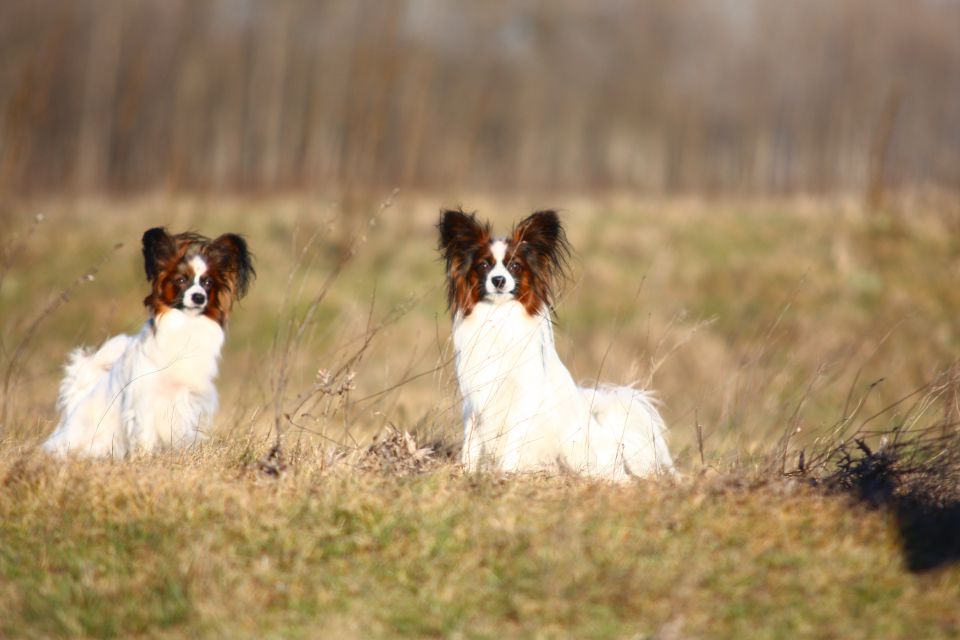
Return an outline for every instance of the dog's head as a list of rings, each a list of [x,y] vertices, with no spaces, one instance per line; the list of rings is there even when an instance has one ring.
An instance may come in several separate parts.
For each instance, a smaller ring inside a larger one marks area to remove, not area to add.
[[[448,286],[448,302],[454,314],[469,315],[478,303],[487,302],[496,304],[514,300],[520,302],[531,316],[552,306],[555,284],[565,275],[570,248],[562,225],[555,211],[538,211],[516,224],[509,236],[501,238],[492,237],[490,224],[478,222],[475,214],[468,214],[459,209],[442,211],[438,227],[440,234],[439,246],[446,263]]]
[[[146,277],[152,284],[151,292],[144,301],[156,317],[170,309],[178,309],[190,315],[204,315],[224,326],[235,299],[243,297],[256,274],[246,242],[240,235],[229,233],[212,240],[198,234],[189,232],[171,235],[163,228],[156,227],[145,232],[142,240]]]

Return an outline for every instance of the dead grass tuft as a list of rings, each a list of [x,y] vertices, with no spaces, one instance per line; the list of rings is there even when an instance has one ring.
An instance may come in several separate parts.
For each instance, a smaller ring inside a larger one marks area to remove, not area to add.
[[[360,454],[355,466],[361,470],[402,477],[420,474],[437,468],[443,461],[432,446],[420,446],[413,435],[406,431],[390,426],[385,434],[374,437],[374,441]]]

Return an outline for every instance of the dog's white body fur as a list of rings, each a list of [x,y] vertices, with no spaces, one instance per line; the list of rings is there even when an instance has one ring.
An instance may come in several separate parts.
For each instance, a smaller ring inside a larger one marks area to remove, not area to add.
[[[137,336],[118,335],[108,340],[93,354],[80,347],[71,353],[60,388],[58,404],[62,420],[43,446],[48,452],[62,454],[73,452],[86,456],[123,458],[135,453],[188,446],[201,439],[219,405],[214,380],[218,372],[218,361],[224,338],[223,328],[206,316],[170,309],[147,323]]]
[[[621,481],[633,476],[648,476],[659,472],[674,473],[673,464],[665,440],[665,425],[649,394],[631,387],[578,387],[556,352],[551,320],[545,312],[532,317],[517,300],[497,297],[479,302],[465,318],[459,311],[452,322],[457,376],[463,400],[464,438],[462,461],[471,471],[486,467],[511,472],[564,468],[583,474]]]

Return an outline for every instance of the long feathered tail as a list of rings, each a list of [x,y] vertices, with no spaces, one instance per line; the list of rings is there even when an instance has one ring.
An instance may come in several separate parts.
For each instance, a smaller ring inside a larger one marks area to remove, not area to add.
[[[128,335],[118,335],[108,340],[96,351],[91,353],[89,349],[81,347],[71,352],[64,368],[65,374],[60,386],[57,408],[65,416],[71,413],[85,397],[110,370],[123,354],[130,339]]]
[[[651,393],[628,386],[601,385],[597,387],[580,387],[579,390],[590,407],[593,416],[602,429],[622,443],[623,464],[629,475],[641,477],[664,473],[672,475],[676,473],[666,442],[666,427]]]

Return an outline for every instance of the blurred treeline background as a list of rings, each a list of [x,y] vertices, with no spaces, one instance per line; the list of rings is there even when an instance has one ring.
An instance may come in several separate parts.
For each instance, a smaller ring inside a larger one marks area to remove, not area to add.
[[[265,1],[243,0],[2,0],[0,18],[0,189],[9,193],[104,190],[260,190],[317,188],[636,189],[657,193],[853,193],[876,197],[886,188],[955,188],[960,184],[960,2],[953,0],[673,0],[669,1],[585,0],[446,2],[439,0]]]

